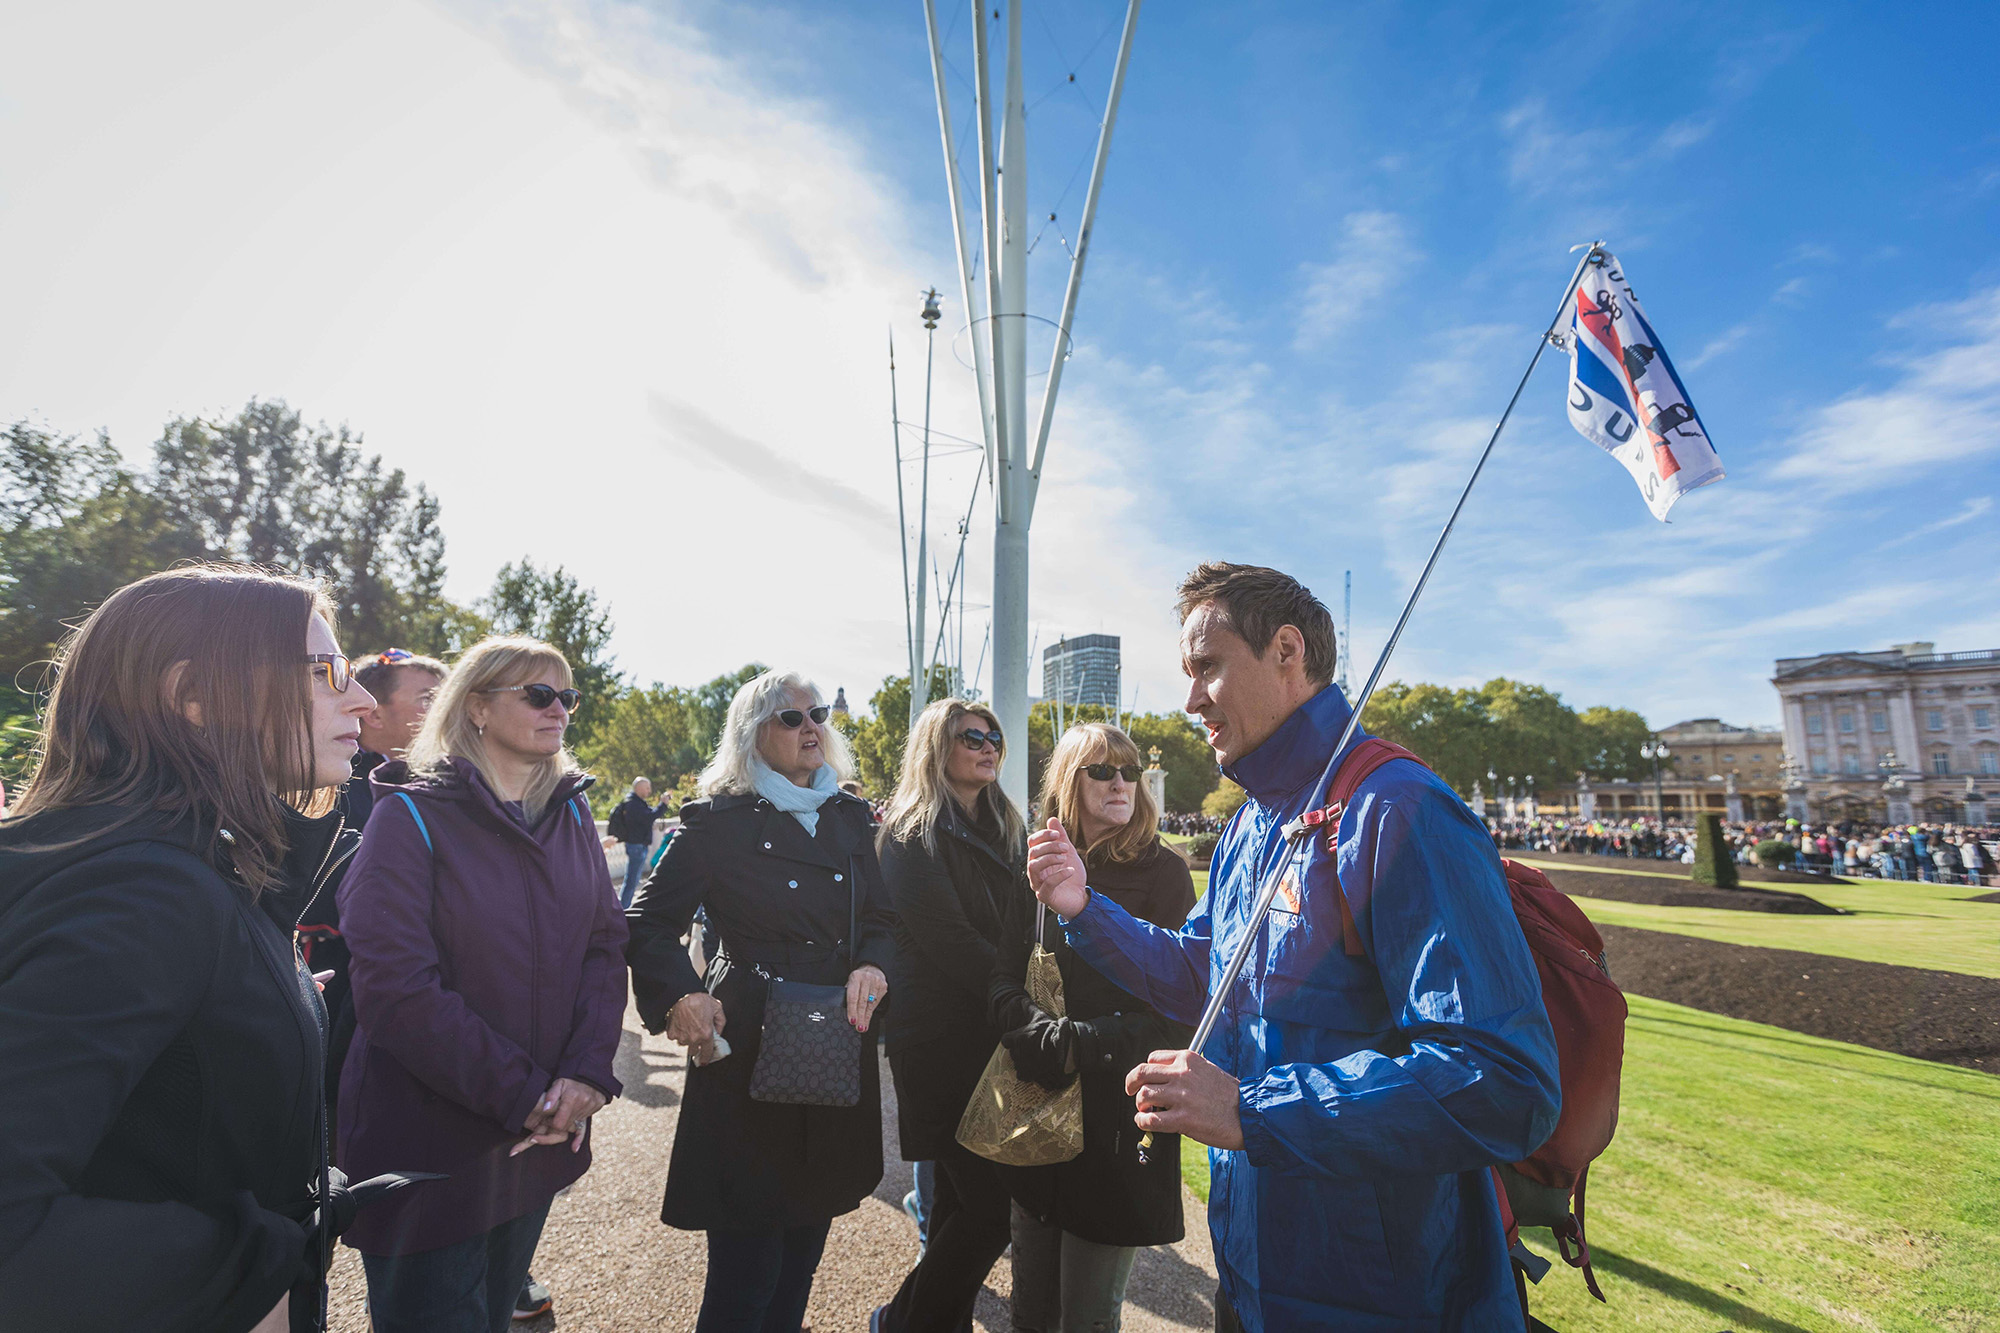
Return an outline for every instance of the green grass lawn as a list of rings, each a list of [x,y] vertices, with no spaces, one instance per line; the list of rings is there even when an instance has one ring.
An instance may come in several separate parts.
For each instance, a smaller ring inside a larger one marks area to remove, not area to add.
[[[1967,901],[1989,889],[1916,882],[1873,881],[1864,883],[1772,886],[1801,893],[1854,914],[1847,916],[1801,916],[1701,908],[1654,906],[1578,895],[1581,905],[1594,922],[1679,933],[1734,944],[1798,950],[1838,957],[2000,978],[2000,904]],[[1687,876],[1607,869],[1605,873],[1635,873],[1685,882]],[[1555,868],[1596,872],[1564,864]]]
[[[1563,1333],[1716,1333],[1798,1333],[1802,1330],[2000,1330],[2000,1077],[1910,1059],[1632,996],[1618,1139],[1591,1172],[1589,1219],[1595,1266],[1609,1302],[1600,1306],[1560,1261],[1530,1298],[1535,1314]],[[1198,1194],[1207,1194],[1206,1150],[1184,1144],[1183,1173]],[[1529,1245],[1554,1258],[1546,1233],[1527,1232]]]

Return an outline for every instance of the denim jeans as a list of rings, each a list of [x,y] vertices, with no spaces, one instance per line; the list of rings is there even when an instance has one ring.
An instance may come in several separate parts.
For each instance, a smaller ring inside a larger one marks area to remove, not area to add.
[[[815,1274],[831,1226],[831,1222],[780,1230],[707,1232],[708,1262],[703,1298],[695,1333],[797,1333],[802,1326]]]
[[[1053,1223],[1040,1222],[1015,1203],[1012,1212],[1013,1271],[1012,1299],[1014,1333],[1119,1333],[1123,1298],[1137,1249],[1098,1244],[1066,1232]]]
[[[509,1326],[549,1210],[549,1204],[459,1243],[434,1250],[394,1256],[363,1255],[373,1333],[503,1333]]]
[[[916,1219],[918,1228],[920,1247],[928,1245],[931,1219],[934,1210],[936,1187],[936,1167],[934,1161],[926,1160],[913,1163],[913,1191],[916,1196]]]
[[[629,908],[646,870],[646,864],[651,848],[649,843],[626,843],[625,848],[627,860],[623,887],[620,896],[621,907]]]

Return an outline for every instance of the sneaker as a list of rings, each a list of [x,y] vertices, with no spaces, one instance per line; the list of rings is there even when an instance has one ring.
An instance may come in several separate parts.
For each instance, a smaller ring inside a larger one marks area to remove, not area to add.
[[[552,1296],[549,1289],[529,1275],[517,1299],[512,1316],[513,1321],[524,1321],[534,1319],[552,1309]]]
[[[919,1212],[919,1197],[917,1191],[913,1189],[906,1194],[902,1201],[902,1208],[909,1217],[913,1224],[921,1228],[921,1218]]]

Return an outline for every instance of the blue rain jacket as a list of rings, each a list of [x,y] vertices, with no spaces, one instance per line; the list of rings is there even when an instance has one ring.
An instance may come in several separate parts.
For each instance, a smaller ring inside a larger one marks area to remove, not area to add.
[[[1281,825],[1325,798],[1318,782],[1351,712],[1338,686],[1329,686],[1293,714],[1269,740],[1224,772],[1249,793],[1215,849],[1207,895],[1178,934],[1138,921],[1099,894],[1066,927],[1073,948],[1102,972],[1173,1020],[1194,1025],[1248,925],[1262,872],[1288,878],[1203,1054],[1239,1079],[1243,1150],[1211,1150],[1210,1219],[1222,1287],[1248,1333],[1333,1329],[1377,1332],[1523,1329],[1488,1165],[1527,1158],[1554,1131],[1560,1100],[1556,1051],[1532,958],[1513,913],[1498,857],[1484,828],[1449,788],[1421,765],[1395,759],[1362,783],[1341,820],[1336,864],[1367,956],[1345,955],[1332,865],[1323,829],[1289,861]]]

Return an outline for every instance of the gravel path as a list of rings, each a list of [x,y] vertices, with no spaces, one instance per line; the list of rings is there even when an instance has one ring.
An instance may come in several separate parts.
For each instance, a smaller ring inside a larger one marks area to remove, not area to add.
[[[646,1035],[630,1010],[616,1068],[627,1092],[596,1118],[593,1170],[555,1204],[533,1270],[555,1293],[555,1313],[514,1327],[536,1333],[559,1329],[590,1333],[681,1332],[692,1328],[703,1284],[705,1249],[702,1234],[670,1230],[657,1220],[686,1066],[683,1051],[664,1038]],[[819,1333],[865,1329],[870,1311],[891,1297],[916,1257],[915,1230],[900,1207],[912,1177],[896,1151],[892,1086],[886,1061],[882,1065],[886,1171],[883,1183],[857,1211],[835,1220],[809,1309],[808,1324]],[[1140,1251],[1129,1285],[1123,1327],[1131,1333],[1212,1328],[1213,1264],[1203,1205],[1184,1191],[1188,1236],[1180,1245]],[[361,1266],[354,1252],[342,1249],[333,1278],[334,1333],[368,1333]],[[1009,1331],[1010,1260],[1000,1260],[979,1300],[975,1324],[987,1333]]]

